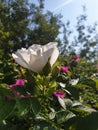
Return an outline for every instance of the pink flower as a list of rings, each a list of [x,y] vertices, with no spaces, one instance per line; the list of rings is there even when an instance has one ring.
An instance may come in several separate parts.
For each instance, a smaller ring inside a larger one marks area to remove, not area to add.
[[[73,60],[77,62],[78,61],[80,60],[80,56],[79,55],[75,55],[73,58]]]
[[[25,95],[20,95],[19,98],[21,99],[28,98],[32,97],[31,94],[27,94],[24,96]]]
[[[53,92],[53,95],[56,97],[64,98],[65,97],[65,93],[63,92]]]
[[[64,72],[67,73],[69,70],[68,66],[63,66],[60,68],[60,72]]]
[[[16,96],[20,96],[20,92],[19,92],[16,90],[12,90],[12,91]]]
[[[12,84],[8,87],[11,88],[12,88],[16,86],[23,86],[25,83],[26,82],[22,79],[17,79],[15,84]]]
[[[96,64],[96,68],[98,68],[98,64]]]
[[[26,98],[30,98],[31,96],[31,94],[22,95],[21,93],[16,90],[12,90],[12,91],[17,97],[21,99]]]
[[[25,84],[25,81],[23,79],[20,79],[16,80],[16,85],[17,85],[21,86]]]
[[[8,96],[6,97],[6,101],[11,101],[12,99],[12,97]]]
[[[19,99],[27,98],[31,97],[31,94],[22,95],[19,91],[12,89],[16,86],[23,86],[25,83],[26,82],[22,79],[17,79],[15,84],[11,84],[9,87],[10,88],[12,93],[16,95]],[[10,99],[10,97],[7,97],[8,102]]]

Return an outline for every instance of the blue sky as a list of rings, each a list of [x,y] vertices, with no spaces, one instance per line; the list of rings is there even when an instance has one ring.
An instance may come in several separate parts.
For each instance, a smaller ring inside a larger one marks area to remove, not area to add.
[[[55,13],[55,14],[57,13],[61,13],[63,15],[63,19],[62,19],[65,23],[68,19],[70,21],[73,26],[76,22],[76,17],[80,15],[78,14],[81,14],[82,10],[82,6],[85,5],[87,9],[88,21],[89,24],[91,24],[96,21],[98,21],[98,0],[45,0],[45,7],[46,11],[47,9]]]
[[[87,25],[93,25],[96,21],[98,24],[98,0],[45,0],[45,11],[48,10],[54,13],[55,14],[59,14],[59,13],[63,16],[62,20],[64,24],[65,23],[69,20],[70,22],[70,26],[72,30],[75,34],[75,28],[74,28],[76,24],[77,21],[76,18],[78,16],[82,13],[83,9],[82,7],[85,5],[87,10],[86,13],[88,17],[86,18],[88,18],[87,21]],[[33,2],[35,3],[38,3],[38,0],[28,0]],[[62,34],[60,34],[60,37],[62,37]]]
[[[45,0],[45,10],[49,10],[53,12],[55,14],[61,13],[63,17],[62,20],[64,22],[66,22],[68,20],[70,21],[72,26],[74,26],[76,23],[76,17],[80,15],[78,14],[81,14],[82,10],[82,6],[85,5],[87,9],[88,21],[86,21],[90,24],[94,23],[96,20],[98,23],[98,0]],[[29,0],[36,3],[37,3],[37,0]]]

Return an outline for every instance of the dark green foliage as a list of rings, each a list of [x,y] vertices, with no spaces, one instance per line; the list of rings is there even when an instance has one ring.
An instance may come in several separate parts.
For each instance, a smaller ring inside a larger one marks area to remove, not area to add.
[[[74,52],[71,56],[60,58],[58,62],[51,68],[48,62],[43,70],[43,73],[37,74],[27,70],[19,66],[14,63],[11,57],[11,53],[16,50],[22,47],[28,47],[33,44],[45,44],[52,41],[56,41],[60,33],[59,30],[62,26],[61,17],[60,15],[55,15],[49,11],[45,13],[43,12],[44,8],[44,0],[39,0],[38,6],[33,3],[29,4],[27,0],[1,0],[0,3],[0,130],[56,130],[98,130],[98,79],[97,75],[98,69],[96,66],[97,62],[91,62],[85,59],[86,58],[81,58],[79,62],[72,62]],[[77,45],[84,48],[79,52],[82,57],[87,56],[90,60],[95,54],[94,50],[90,53],[90,48],[96,47],[97,43],[95,37],[91,38],[89,34],[92,34],[96,32],[96,25],[91,27],[89,26],[85,27],[84,23],[86,20],[86,14],[82,14],[78,19],[76,28],[78,33],[77,37],[71,46],[68,39],[72,32],[70,30],[69,25],[69,21],[64,27],[64,43],[61,48],[62,54],[66,55],[66,52],[70,52],[70,53],[74,51],[73,46]],[[14,84],[17,78],[25,79],[25,86],[16,86],[10,89],[9,86],[10,84]],[[65,97],[56,97],[52,94],[56,91],[64,92]],[[64,73],[59,72],[62,65],[69,67],[69,71]],[[76,79],[80,79],[77,83],[73,85],[71,81]],[[88,30],[88,34],[85,34],[85,29]],[[12,92],[14,91],[18,92],[18,95]]]
[[[43,13],[44,5],[43,0],[41,1],[39,1],[39,5],[36,5],[32,2],[30,5],[27,0],[19,0],[13,1],[15,0],[10,1],[4,0],[5,1],[1,1],[0,6],[0,49],[2,49],[4,53],[8,53],[16,50],[22,47],[28,47],[33,44],[41,44],[43,45],[51,41],[55,41],[59,33],[59,28],[60,30],[61,24],[60,17],[55,15],[52,14],[54,13],[49,12]]]

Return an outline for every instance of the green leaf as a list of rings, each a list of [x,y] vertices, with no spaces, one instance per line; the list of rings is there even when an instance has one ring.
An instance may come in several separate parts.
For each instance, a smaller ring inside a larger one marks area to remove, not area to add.
[[[67,121],[68,120],[74,117],[76,115],[71,112],[66,110],[67,111],[60,111],[56,113],[56,119],[58,124],[60,124]]]
[[[55,79],[56,79],[59,73],[59,69],[58,66],[54,66],[56,67],[53,67],[52,72],[52,78]]]
[[[67,74],[70,78],[72,76],[72,72],[68,71]]]
[[[4,99],[8,96],[9,97],[14,97],[14,96],[11,91],[7,88],[6,84],[1,87],[0,85],[0,100],[6,100]]]
[[[19,99],[15,100],[18,102],[16,102],[16,106],[18,110],[18,114],[20,114],[22,116],[26,114],[30,108],[31,105],[30,100],[29,98],[25,98],[23,99]]]
[[[60,88],[65,88],[66,84],[65,84],[61,82],[58,84],[62,87]]]
[[[36,97],[32,97],[34,98],[31,98],[31,102],[32,106],[31,106],[33,111],[35,115],[39,113],[41,108],[41,107],[40,103]]]
[[[77,107],[82,105],[83,104],[77,101],[74,101],[72,105],[72,107]]]
[[[69,98],[64,98],[64,101],[67,108],[68,108],[72,107],[73,103],[72,100],[68,99]]]
[[[96,82],[94,80],[86,78],[87,77],[84,77],[80,79],[79,83],[80,83],[90,86],[94,88],[96,88]]]
[[[56,114],[55,112],[50,112],[49,115],[49,119],[54,119]]]
[[[2,123],[0,123],[0,130],[7,130],[6,124],[5,126],[3,123]]]
[[[16,86],[12,89],[17,91],[22,95],[23,94],[24,95],[28,94],[26,93],[26,89],[25,86]]]
[[[98,130],[98,112],[93,112],[95,113],[92,113],[86,116],[82,117],[77,116],[72,118],[66,122],[64,124],[64,130]]]
[[[6,84],[0,84],[0,88],[4,88],[8,89],[8,85]]]
[[[45,120],[40,120],[40,122],[39,120],[35,126],[34,126],[33,130],[57,130],[51,125],[53,124],[51,124]]]
[[[49,60],[44,67],[43,69],[43,73],[46,77],[51,71],[51,66],[49,62]],[[49,57],[49,59],[50,59],[50,58]]]
[[[78,121],[76,130],[98,130],[98,112],[95,112],[91,114],[83,118],[82,118]]]
[[[4,120],[5,119],[11,114],[14,109],[16,102],[14,100],[8,101],[4,100],[0,100],[0,121]]]
[[[98,90],[98,79],[93,80],[95,81],[96,85],[96,89]]]
[[[77,101],[79,98],[79,92],[77,88],[69,86],[68,88],[67,86],[67,90],[71,93],[71,96],[75,98]]]
[[[80,103],[80,105],[78,102],[72,105],[74,106],[71,108],[71,111],[78,115],[83,116],[87,115],[93,112],[95,112],[97,111],[89,107],[85,106]]]
[[[66,107],[65,102],[63,98],[58,97],[58,100],[61,106],[65,109],[66,109]]]

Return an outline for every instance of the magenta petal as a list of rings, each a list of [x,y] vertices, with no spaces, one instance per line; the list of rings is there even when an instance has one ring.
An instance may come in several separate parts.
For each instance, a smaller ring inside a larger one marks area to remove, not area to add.
[[[12,84],[8,87],[10,88],[14,88],[12,87],[16,86],[16,84]]]
[[[23,79],[19,79],[17,80],[16,81],[16,86],[19,85],[17,86],[21,86],[25,84],[25,81]]]
[[[55,92],[52,94],[56,97],[64,98],[65,94],[64,92]]]
[[[68,66],[62,66],[60,69],[61,72],[63,72],[67,73],[69,70]]]
[[[16,86],[23,86],[25,83],[26,82],[22,79],[17,79],[15,84],[12,84],[8,87],[11,88],[12,88]]]

